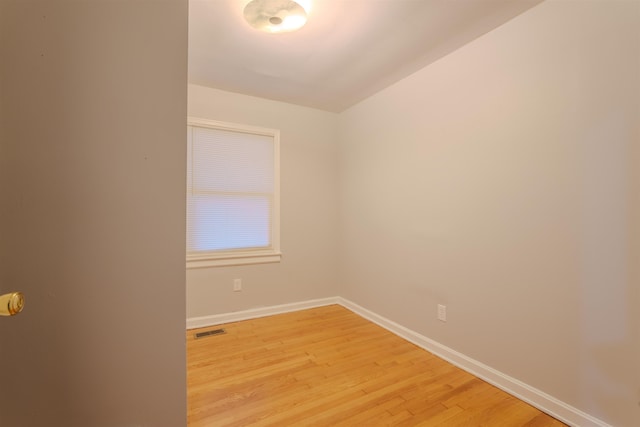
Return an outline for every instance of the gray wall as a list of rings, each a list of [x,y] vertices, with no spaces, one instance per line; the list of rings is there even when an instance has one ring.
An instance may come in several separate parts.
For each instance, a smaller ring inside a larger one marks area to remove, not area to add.
[[[638,168],[640,76],[640,3],[629,1],[547,1],[340,115],[342,160],[342,296],[616,426],[640,426],[639,329],[640,303],[638,299],[640,252],[638,245]],[[448,322],[436,321],[436,304],[448,305]]]
[[[280,130],[281,218],[281,247],[283,255],[281,263],[192,269],[187,270],[187,317],[197,317],[334,296],[339,295],[338,264],[338,178],[337,115],[315,109],[231,93],[189,84],[189,116],[276,129]],[[236,277],[243,280],[243,292],[233,292],[233,281]]]
[[[13,318],[0,318],[0,365],[3,371],[0,386],[0,425],[15,427],[56,426],[134,426],[173,427],[186,425],[185,328],[185,144],[187,37],[187,1],[54,1],[0,1],[0,291],[21,290],[27,295],[25,312]]]

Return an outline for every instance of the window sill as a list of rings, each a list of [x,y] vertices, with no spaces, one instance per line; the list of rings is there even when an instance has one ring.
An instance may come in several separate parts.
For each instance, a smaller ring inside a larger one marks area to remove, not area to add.
[[[243,252],[220,254],[187,255],[186,269],[243,265],[259,264],[268,263],[276,263],[281,261],[282,254],[279,252],[270,251],[266,252]]]

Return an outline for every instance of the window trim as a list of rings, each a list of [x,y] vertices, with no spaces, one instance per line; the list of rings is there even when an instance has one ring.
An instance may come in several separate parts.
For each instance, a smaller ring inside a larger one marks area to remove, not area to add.
[[[270,263],[281,262],[280,241],[280,134],[279,130],[193,117],[187,117],[187,127],[193,126],[235,132],[273,137],[274,173],[273,208],[271,222],[271,245],[267,248],[247,248],[192,254],[186,254],[186,269],[210,267]],[[187,155],[191,155],[190,150]]]

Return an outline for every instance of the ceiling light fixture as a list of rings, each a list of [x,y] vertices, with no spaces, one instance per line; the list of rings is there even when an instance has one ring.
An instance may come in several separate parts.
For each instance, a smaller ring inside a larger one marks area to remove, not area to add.
[[[250,0],[244,8],[244,18],[253,28],[270,33],[274,33],[289,32],[297,30],[305,25],[310,7],[310,0]]]

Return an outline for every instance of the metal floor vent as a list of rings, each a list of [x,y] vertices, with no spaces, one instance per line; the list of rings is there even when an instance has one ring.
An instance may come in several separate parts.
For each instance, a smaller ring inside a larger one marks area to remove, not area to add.
[[[194,334],[195,339],[203,338],[205,337],[224,334],[227,332],[223,329],[214,329],[216,330],[212,330],[200,332]]]

